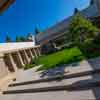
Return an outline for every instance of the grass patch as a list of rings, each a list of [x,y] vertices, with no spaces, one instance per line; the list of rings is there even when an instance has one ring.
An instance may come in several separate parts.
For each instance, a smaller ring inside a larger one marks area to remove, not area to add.
[[[65,64],[67,64],[80,61],[84,59],[85,58],[81,51],[76,47],[72,47],[74,48],[66,49],[65,49],[61,51],[59,51],[55,53],[44,56],[37,59],[33,61],[35,63],[33,64],[40,65],[44,65],[37,70],[47,70],[51,68],[52,68]]]
[[[25,70],[32,68],[36,65],[34,64],[26,64],[24,67]]]

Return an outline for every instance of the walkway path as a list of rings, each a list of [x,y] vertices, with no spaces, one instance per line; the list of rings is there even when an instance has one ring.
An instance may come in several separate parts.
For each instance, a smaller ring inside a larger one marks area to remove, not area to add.
[[[92,59],[87,62],[88,61],[83,61],[80,63],[75,64],[71,64],[63,68],[65,73],[65,75],[70,76],[72,74],[74,74],[86,72],[97,70],[99,72],[93,74],[89,73],[89,74],[78,77],[75,77],[67,79],[58,80],[54,80],[50,82],[46,81],[47,82],[33,83],[24,85],[8,87],[8,91],[12,91],[13,90],[17,91],[21,91],[24,93],[14,94],[5,94],[0,96],[0,100],[68,100],[95,100],[100,99],[100,72],[99,74],[100,66],[100,58],[95,58],[97,59]],[[36,72],[36,71],[38,67],[35,67],[29,70],[23,71],[22,70],[17,73],[16,75],[17,77],[15,82],[13,83],[17,83],[24,82],[33,81],[44,78],[46,78],[49,76],[45,77],[39,77],[42,75],[38,72]],[[47,88],[50,87],[51,87],[52,91],[47,91],[47,90],[44,92],[37,92],[35,91],[34,93],[34,89],[37,89],[42,88],[42,90]],[[54,89],[57,86],[65,86],[65,90],[63,87],[62,91],[60,88],[60,91],[54,91]],[[30,91],[25,93],[24,91],[21,90],[26,90]],[[68,88],[71,87],[74,86],[74,89]],[[52,88],[53,86],[54,88]],[[7,93],[6,91],[5,93]],[[75,88],[76,87],[78,88]]]

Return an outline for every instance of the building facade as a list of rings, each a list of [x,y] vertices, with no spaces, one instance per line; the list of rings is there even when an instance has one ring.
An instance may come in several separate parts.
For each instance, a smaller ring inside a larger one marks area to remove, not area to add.
[[[53,26],[47,29],[43,32],[40,33],[36,35],[36,39],[38,43],[39,44],[44,46],[44,45],[48,46],[52,44],[51,43],[56,47],[63,44],[62,42],[65,40],[65,34],[66,34],[68,30],[67,29],[72,18],[72,16],[69,16],[71,17],[67,18]],[[100,19],[100,0],[92,0],[89,6],[90,7],[86,7],[88,8],[81,10],[83,11],[80,11],[81,14],[91,21],[96,25],[99,27],[100,27],[100,23],[99,25]]]
[[[4,77],[5,76],[9,73],[13,72],[17,72],[19,69],[23,69],[25,65],[30,63],[32,59],[39,57],[41,55],[40,46],[38,45],[39,46],[34,46],[34,43],[32,42],[22,42],[20,43],[0,43],[0,78]]]

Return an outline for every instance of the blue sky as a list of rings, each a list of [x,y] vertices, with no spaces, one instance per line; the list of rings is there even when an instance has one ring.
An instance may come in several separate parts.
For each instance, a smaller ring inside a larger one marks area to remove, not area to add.
[[[17,1],[0,16],[0,42],[4,42],[6,34],[8,35],[14,40],[16,35],[23,36],[24,36],[28,33],[30,33],[30,32],[34,34],[34,28],[38,25],[41,31],[46,29],[47,28],[55,24],[60,21],[73,14],[74,7],[75,8],[77,8],[81,10],[88,6],[90,1],[91,0],[15,0]]]

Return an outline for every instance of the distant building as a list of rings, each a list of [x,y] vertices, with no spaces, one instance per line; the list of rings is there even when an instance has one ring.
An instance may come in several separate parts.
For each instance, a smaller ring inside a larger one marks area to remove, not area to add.
[[[53,42],[53,45],[57,46],[61,44],[63,43],[61,42],[63,42],[65,38],[65,34],[67,31],[67,27],[68,27],[70,22],[72,18],[72,16],[68,18],[63,20],[63,21],[60,22],[53,26],[38,34],[36,36],[37,43],[41,45],[45,45],[49,46],[51,42],[52,44]],[[85,9],[81,11],[79,12],[88,19],[89,19],[95,24],[99,27],[100,27],[100,0],[92,0],[90,4],[90,6]]]

